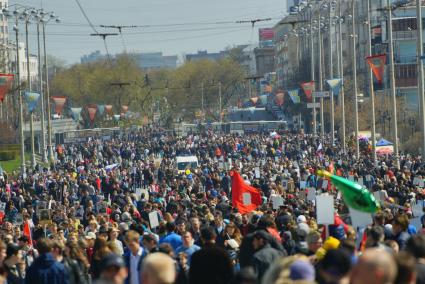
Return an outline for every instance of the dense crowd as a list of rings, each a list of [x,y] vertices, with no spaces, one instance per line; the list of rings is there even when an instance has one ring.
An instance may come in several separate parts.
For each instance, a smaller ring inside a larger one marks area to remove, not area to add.
[[[211,283],[245,283],[425,283],[425,237],[422,227],[425,221],[422,217],[425,165],[420,157],[401,155],[399,169],[391,156],[382,156],[375,163],[367,153],[356,159],[352,152],[343,153],[341,147],[308,135],[286,132],[237,135],[228,135],[208,132],[180,137],[159,130],[127,133],[107,141],[94,138],[85,143],[57,145],[56,160],[48,169],[38,166],[21,177],[15,173],[3,173],[0,177],[0,283],[124,283],[134,284]],[[364,185],[381,201],[381,209],[371,217],[370,225],[354,226],[349,210],[336,189],[316,174],[318,169],[325,169]],[[232,180],[230,170],[238,171],[246,182],[261,193],[262,204],[250,212],[241,212],[232,205]],[[335,222],[329,225],[317,224],[315,195],[327,194],[335,196]],[[197,156],[199,166],[179,170],[176,164],[176,156]]]

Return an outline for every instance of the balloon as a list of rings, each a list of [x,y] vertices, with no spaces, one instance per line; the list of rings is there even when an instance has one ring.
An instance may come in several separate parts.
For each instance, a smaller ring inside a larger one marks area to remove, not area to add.
[[[190,175],[191,173],[191,172],[188,168],[185,172],[186,175]]]

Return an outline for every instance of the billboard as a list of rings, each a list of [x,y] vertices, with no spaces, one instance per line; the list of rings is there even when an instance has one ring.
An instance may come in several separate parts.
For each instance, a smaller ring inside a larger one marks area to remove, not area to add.
[[[269,47],[274,45],[274,30],[271,28],[263,28],[259,29],[259,43],[260,47]]]

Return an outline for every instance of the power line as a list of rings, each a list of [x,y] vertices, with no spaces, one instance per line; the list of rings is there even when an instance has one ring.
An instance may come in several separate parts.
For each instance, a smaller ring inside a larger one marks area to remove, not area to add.
[[[109,59],[110,61],[111,59],[108,48],[106,40],[107,35],[108,36],[115,36],[119,34],[115,33],[96,33],[94,34],[90,34],[90,36],[98,36],[103,38],[101,39],[103,39],[106,52]]]
[[[86,13],[80,3],[79,0],[75,0],[77,4],[78,5],[80,10],[87,21],[92,29],[93,29],[96,34],[98,34],[98,32],[88,17]]]

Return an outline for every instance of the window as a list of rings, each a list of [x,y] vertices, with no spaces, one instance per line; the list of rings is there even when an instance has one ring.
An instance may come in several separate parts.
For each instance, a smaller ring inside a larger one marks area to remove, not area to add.
[[[417,69],[415,64],[411,64],[407,65],[398,65],[396,68],[396,77],[397,79],[401,79],[416,78],[417,74]]]
[[[402,18],[404,19],[399,19],[393,20],[393,31],[395,32],[399,31],[403,31],[416,30],[417,28],[417,23],[416,18]]]

